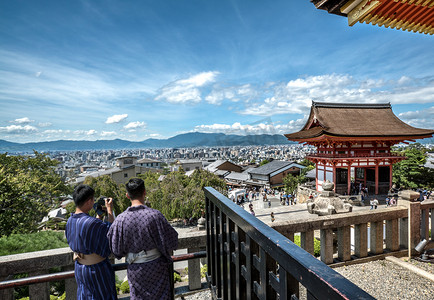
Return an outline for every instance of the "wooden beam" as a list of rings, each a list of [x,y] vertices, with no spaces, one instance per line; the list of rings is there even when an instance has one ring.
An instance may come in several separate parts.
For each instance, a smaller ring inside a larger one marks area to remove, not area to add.
[[[371,11],[379,5],[381,4],[381,2],[377,0],[372,1],[370,0],[365,0],[360,3],[348,13],[348,22],[349,26],[352,26],[360,20]]]

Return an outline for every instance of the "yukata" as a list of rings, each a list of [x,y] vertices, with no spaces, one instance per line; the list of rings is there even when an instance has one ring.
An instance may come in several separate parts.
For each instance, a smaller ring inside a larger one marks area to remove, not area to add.
[[[111,254],[107,238],[107,233],[111,223],[105,223],[100,220],[83,213],[78,214],[72,214],[68,220],[66,225],[65,234],[70,248],[75,252],[86,254],[90,254],[95,253],[107,259],[96,264],[90,265],[83,265],[76,261],[75,264],[75,276],[77,284],[77,299],[85,299],[106,300],[117,299],[115,283],[115,274],[107,257]]]
[[[172,276],[170,267],[172,262],[171,253],[178,247],[178,234],[175,230],[168,222],[160,211],[150,208],[144,205],[130,207],[118,216],[112,225],[107,235],[110,247],[114,255],[119,259],[125,256],[129,253],[138,253],[144,250],[146,251],[157,249],[162,255],[154,260],[142,263],[132,263],[128,265],[127,274],[130,287],[130,295],[131,299],[171,299],[172,288],[171,277]]]

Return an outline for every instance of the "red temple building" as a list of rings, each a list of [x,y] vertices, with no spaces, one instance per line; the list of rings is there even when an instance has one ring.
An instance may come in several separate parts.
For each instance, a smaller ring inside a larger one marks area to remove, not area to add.
[[[316,164],[316,189],[322,192],[322,184],[326,179],[335,183],[335,192],[341,194],[350,194],[352,186],[358,192],[361,185],[368,188],[368,193],[385,194],[392,186],[392,165],[406,158],[390,152],[391,146],[403,142],[413,142],[417,139],[432,137],[434,130],[415,128],[403,122],[393,113],[390,103],[384,104],[350,104],[313,102],[308,120],[302,129],[298,132],[284,135],[290,140],[312,145],[317,147],[317,153],[305,157]]]

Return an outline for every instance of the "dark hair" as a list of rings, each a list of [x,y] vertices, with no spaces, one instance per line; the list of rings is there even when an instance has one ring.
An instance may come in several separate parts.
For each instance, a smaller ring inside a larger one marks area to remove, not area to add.
[[[76,206],[79,207],[83,205],[84,203],[95,195],[95,192],[93,188],[89,186],[84,184],[79,184],[81,185],[76,186],[73,193],[73,199]]]
[[[128,195],[132,200],[135,199],[142,197],[145,191],[145,187],[144,182],[142,179],[138,178],[132,178],[126,184],[126,188]]]

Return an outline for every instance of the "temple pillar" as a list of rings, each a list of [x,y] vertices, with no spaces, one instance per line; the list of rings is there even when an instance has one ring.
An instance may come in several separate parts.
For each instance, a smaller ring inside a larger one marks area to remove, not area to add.
[[[379,191],[379,168],[378,161],[376,161],[375,168],[375,194],[378,195]]]
[[[349,163],[348,167],[347,182],[347,194],[350,195],[351,189],[351,166]]]
[[[390,162],[389,171],[390,171],[389,180],[389,191],[392,187],[393,183],[393,166],[392,162]]]
[[[333,181],[334,185],[333,192],[336,192],[336,183],[337,185],[336,181],[337,175],[336,173],[337,171],[336,165],[337,164],[333,163]]]

